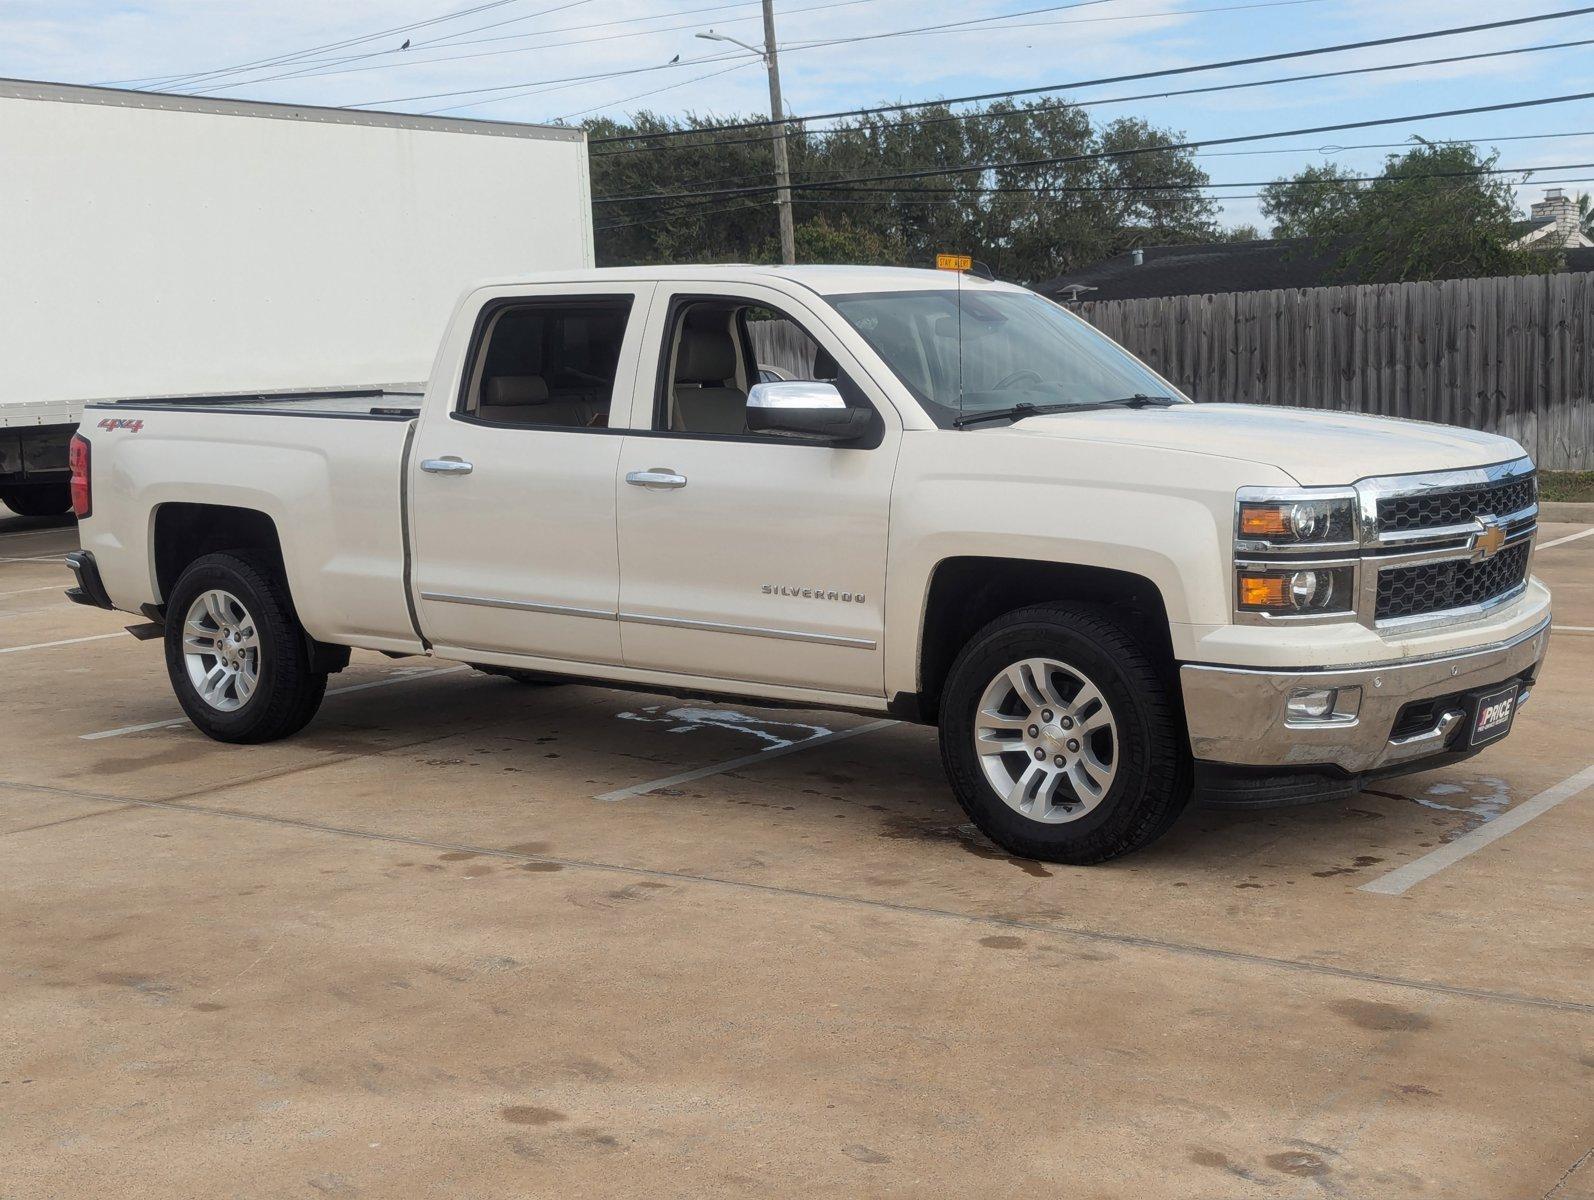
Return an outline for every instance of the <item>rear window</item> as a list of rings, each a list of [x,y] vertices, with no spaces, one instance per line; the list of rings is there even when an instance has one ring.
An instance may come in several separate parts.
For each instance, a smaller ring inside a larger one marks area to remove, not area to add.
[[[463,407],[468,414],[492,423],[567,428],[606,427],[610,418],[616,370],[632,304],[631,297],[602,297],[542,302],[506,303],[490,313]]]

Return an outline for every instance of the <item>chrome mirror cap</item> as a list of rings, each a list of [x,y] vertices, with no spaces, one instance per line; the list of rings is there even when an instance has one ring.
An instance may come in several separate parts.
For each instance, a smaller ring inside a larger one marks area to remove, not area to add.
[[[818,381],[783,381],[757,384],[748,392],[747,407],[751,409],[786,409],[843,410],[848,406],[835,384]]]

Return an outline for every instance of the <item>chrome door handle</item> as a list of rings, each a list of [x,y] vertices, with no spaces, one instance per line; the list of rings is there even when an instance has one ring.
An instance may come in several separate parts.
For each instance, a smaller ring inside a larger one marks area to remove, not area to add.
[[[667,468],[653,468],[647,470],[631,471],[626,476],[626,482],[633,485],[663,489],[678,489],[686,486],[688,481],[686,477]]]
[[[473,469],[473,464],[452,456],[447,456],[437,459],[425,459],[420,462],[421,469],[429,473],[462,475],[471,473]]]

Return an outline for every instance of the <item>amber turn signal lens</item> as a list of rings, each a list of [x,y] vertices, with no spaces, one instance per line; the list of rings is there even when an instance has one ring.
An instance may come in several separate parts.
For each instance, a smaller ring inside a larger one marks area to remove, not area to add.
[[[1242,536],[1264,538],[1289,536],[1291,532],[1288,512],[1281,506],[1242,505],[1240,522]]]
[[[1240,575],[1239,580],[1240,604],[1243,609],[1288,609],[1288,577],[1279,575]]]

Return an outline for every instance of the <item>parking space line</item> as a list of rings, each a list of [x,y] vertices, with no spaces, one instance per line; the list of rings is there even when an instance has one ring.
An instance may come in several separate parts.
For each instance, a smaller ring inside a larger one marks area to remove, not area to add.
[[[1552,632],[1562,632],[1586,634],[1589,633],[1594,633],[1594,626],[1552,626]]]
[[[48,591],[65,591],[63,584],[57,583],[38,587],[18,589],[0,592],[0,597],[4,597]]]
[[[6,533],[0,536],[0,542],[6,542],[23,538],[47,536],[59,536],[70,531],[71,526],[56,526],[58,527]]]
[[[598,795],[594,799],[607,802],[625,800],[646,794],[668,786],[689,782],[752,765],[810,748],[871,732],[898,724],[897,720],[879,720],[855,727],[814,736],[780,746],[775,746],[731,760]]]
[[[48,562],[65,562],[65,555],[57,556],[24,556],[0,557],[0,563]]]
[[[123,630],[115,633],[82,637],[14,647],[0,648],[0,654],[9,654],[63,646],[129,636]]]
[[[1594,536],[1594,527],[1539,544],[1537,550],[1543,550],[1592,536]]]
[[[453,674],[472,669],[466,664],[442,669],[410,673],[342,687],[330,689],[325,693],[328,697]],[[158,729],[178,727],[189,723],[186,716],[179,717],[79,735],[80,740],[99,740]]]
[[[1507,811],[1492,821],[1421,857],[1361,886],[1358,890],[1377,894],[1398,896],[1476,851],[1521,827],[1531,820],[1594,785],[1594,764]]]

